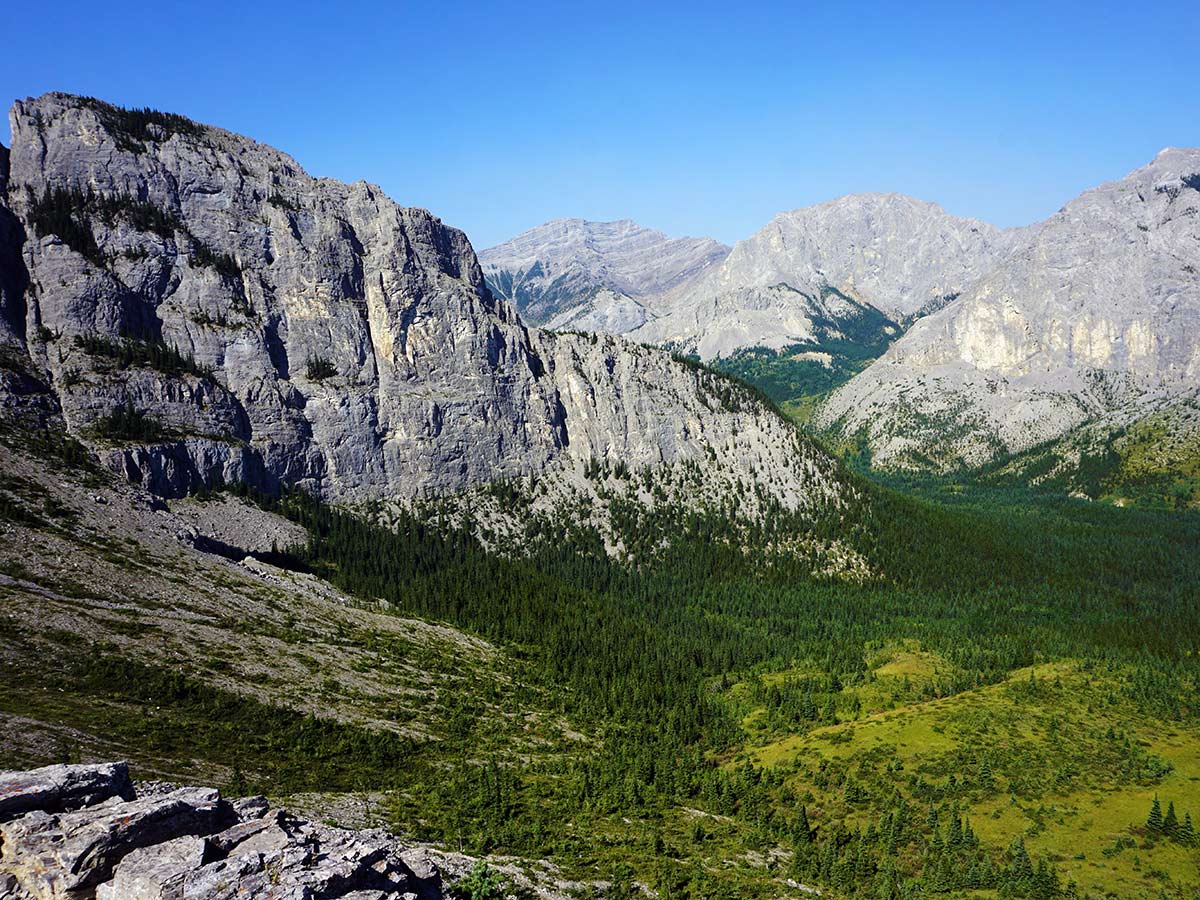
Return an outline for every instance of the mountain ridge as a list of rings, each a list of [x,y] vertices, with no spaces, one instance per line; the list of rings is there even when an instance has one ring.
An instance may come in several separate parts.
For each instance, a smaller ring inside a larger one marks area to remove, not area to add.
[[[1088,189],[1026,235],[1027,241],[953,303],[919,321],[871,367],[832,395],[816,415],[817,424],[845,437],[862,432],[879,463],[909,464],[912,450],[932,458],[934,467],[957,464],[978,465],[1002,453],[1017,452],[1063,435],[1095,417],[1115,417],[1118,425],[1136,420],[1142,407],[1163,397],[1190,394],[1200,380],[1200,342],[1194,338],[1200,307],[1200,233],[1194,223],[1200,199],[1200,150],[1169,148],[1126,177]],[[911,415],[898,408],[901,394]]]
[[[655,350],[616,340],[542,332],[525,324],[510,303],[492,294],[467,238],[426,211],[399,207],[372,185],[311,178],[287,155],[246,138],[160,112],[123,110],[93,99],[52,94],[14,104],[8,206],[28,239],[10,246],[29,289],[4,294],[4,319],[16,321],[14,371],[43,384],[43,419],[88,442],[108,466],[168,497],[234,481],[270,491],[296,484],[337,503],[407,502],[473,492],[496,480],[553,483],[570,496],[598,490],[586,473],[598,462],[664,472],[674,488],[640,494],[636,501],[647,508],[697,497],[684,473],[699,465],[727,492],[759,470],[781,473],[762,485],[764,501],[795,513],[839,502],[838,466],[750,393]]]

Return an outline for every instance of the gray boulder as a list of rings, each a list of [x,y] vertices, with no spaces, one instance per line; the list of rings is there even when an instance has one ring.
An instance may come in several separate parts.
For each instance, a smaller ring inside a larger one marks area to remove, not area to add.
[[[18,884],[32,895],[48,900],[68,896],[70,892],[85,890],[109,879],[115,866],[134,850],[171,841],[181,836],[210,834],[218,825],[220,797],[215,789],[185,788],[164,796],[123,802],[116,798],[79,811],[56,814],[36,810],[0,826],[0,869],[15,877]]]
[[[0,823],[30,811],[37,810],[52,813],[74,810],[116,797],[126,800],[133,800],[134,792],[126,762],[89,765],[54,765],[23,772],[0,772]]]

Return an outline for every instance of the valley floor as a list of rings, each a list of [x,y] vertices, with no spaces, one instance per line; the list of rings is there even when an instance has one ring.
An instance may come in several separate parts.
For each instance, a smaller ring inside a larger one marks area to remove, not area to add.
[[[511,562],[414,530],[392,533],[296,499],[258,503],[229,494],[163,503],[97,469],[55,437],[6,434],[0,459],[0,768],[125,757],[139,777],[215,784],[233,792],[263,791],[314,817],[350,825],[385,824],[406,837],[490,857],[521,883],[568,896],[635,897],[638,885],[659,898],[846,897],[1193,897],[1200,889],[1200,800],[1196,590],[1200,525],[1188,515],[966,496],[934,503],[863,485],[876,506],[836,525],[882,575],[864,584],[807,576],[779,559],[705,539],[640,570],[564,547],[561,555]],[[1156,797],[1164,823],[1147,825]]]

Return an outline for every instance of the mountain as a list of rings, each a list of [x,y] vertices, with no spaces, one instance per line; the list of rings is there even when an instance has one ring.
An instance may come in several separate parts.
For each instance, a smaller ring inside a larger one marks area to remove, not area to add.
[[[296,484],[335,502],[406,501],[465,494],[500,481],[521,482],[547,507],[601,491],[597,465],[660,473],[660,490],[637,495],[637,504],[721,502],[721,492],[750,479],[754,470],[778,472],[756,495],[768,508],[817,510],[839,495],[837,465],[745,389],[660,352],[615,340],[530,330],[507,301],[493,297],[467,238],[424,210],[400,207],[373,185],[311,178],[289,156],[249,139],[163,112],[125,110],[90,98],[52,94],[14,104],[7,191],[4,313],[19,351],[6,355],[6,405],[26,405],[89,444],[109,466],[165,497],[238,481],[268,491]],[[682,272],[651,264],[659,252],[648,245],[641,274],[627,269],[623,287],[667,285]],[[623,224],[597,232],[637,244],[641,231]],[[696,466],[708,471],[704,492],[689,486]],[[697,266],[713,248],[701,241],[692,248]]]
[[[481,254],[486,277],[494,292],[512,299],[552,330],[629,334],[632,339],[691,355],[754,383],[795,415],[879,356],[913,319],[947,304],[1020,241],[1021,231],[1001,231],[979,221],[952,216],[938,206],[896,194],[860,194],[781,214],[726,254],[705,253],[703,266],[694,264],[695,242],[673,242],[626,222],[599,224],[560,219]],[[650,282],[645,276],[646,253],[651,251],[667,273],[687,273]]]
[[[1026,230],[1016,248],[948,305],[916,322],[880,359],[830,397],[816,414],[816,424],[867,449],[876,464],[941,468],[977,465],[1060,438],[1077,428],[1100,423],[1109,430],[1126,427],[1177,398],[1196,398],[1200,377],[1200,149],[1168,149],[1126,178],[1086,191],[1045,222]]]
[[[672,298],[673,302],[633,336],[640,340],[678,345],[706,359],[726,356],[740,349],[758,346],[779,349],[797,343],[815,343],[836,335],[839,323],[859,320],[867,311],[882,313],[875,329],[880,335],[898,335],[899,324],[946,302],[981,275],[1013,243],[1014,235],[974,220],[952,216],[936,205],[897,194],[860,194],[779,215],[758,232],[736,245],[724,262]]]
[[[639,300],[662,294],[688,282],[726,257],[730,248],[710,238],[673,238],[630,221],[592,222],[575,218],[552,220],[499,245],[480,252],[480,262],[489,285],[496,294],[512,302],[529,321],[562,329],[622,333],[643,325],[649,316]]]

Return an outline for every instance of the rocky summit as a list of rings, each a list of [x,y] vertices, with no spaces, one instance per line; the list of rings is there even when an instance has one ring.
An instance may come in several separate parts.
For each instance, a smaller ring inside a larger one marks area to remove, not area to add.
[[[817,424],[845,436],[862,436],[878,463],[909,465],[920,459],[942,466],[980,463],[1051,440],[1097,419],[1119,428],[1188,397],[1195,403],[1200,365],[1200,149],[1168,149],[1126,178],[1086,191],[1045,222],[1024,231],[1017,247],[946,307],[918,321],[883,357],[835,393],[817,414]]]
[[[648,315],[642,301],[684,286],[725,258],[730,248],[710,238],[673,238],[630,221],[594,222],[576,218],[553,220],[479,254],[486,278],[496,293],[512,301],[530,321],[553,328],[620,334],[643,325]]]
[[[213,788],[181,787],[161,783],[133,784],[125,762],[81,765],[54,765],[23,772],[0,772],[0,898],[7,900],[220,900],[335,900],[385,900],[439,900],[448,895],[444,886],[468,873],[472,860],[401,843],[383,831],[354,831],[317,824],[271,807],[263,797],[225,799]]]
[[[94,99],[55,93],[16,103],[11,110],[13,141],[0,220],[4,334],[9,345],[3,403],[52,421],[88,443],[107,465],[161,495],[178,496],[212,484],[241,482],[270,491],[296,484],[338,503],[445,496],[504,479],[571,480],[596,459],[640,468],[690,464],[712,466],[736,480],[756,467],[781,472],[769,488],[786,509],[817,505],[836,495],[831,462],[752,396],[732,405],[712,376],[660,353],[617,341],[531,330],[508,301],[494,295],[466,237],[423,210],[400,207],[373,185],[312,178],[288,155],[243,137],[171,114],[125,110]],[[711,241],[685,246],[676,262],[661,268],[657,242],[644,252],[647,268],[620,282],[623,289],[664,287],[725,252]],[[645,235],[629,224],[617,226],[613,240],[646,243]]]
[[[951,216],[938,206],[898,194],[863,194],[848,196],[819,205],[780,214],[758,232],[736,245],[727,258],[657,311],[658,317],[633,335],[640,340],[678,344],[709,360],[751,346],[779,347],[822,339],[821,326],[862,319],[863,308],[876,310],[893,320],[891,336],[900,333],[895,324],[947,303],[977,277],[1013,242],[1014,235],[978,221]],[[838,303],[832,309],[826,300],[832,291]]]

